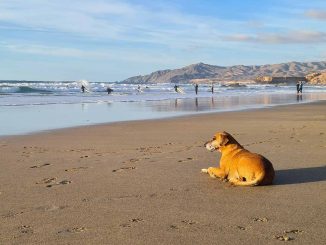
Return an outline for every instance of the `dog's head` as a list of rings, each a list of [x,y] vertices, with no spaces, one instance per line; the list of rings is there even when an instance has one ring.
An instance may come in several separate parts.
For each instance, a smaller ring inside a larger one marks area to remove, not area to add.
[[[213,139],[205,143],[205,146],[207,150],[212,151],[218,150],[220,151],[222,147],[226,146],[227,144],[230,140],[230,134],[229,134],[226,132],[217,132],[213,137]]]

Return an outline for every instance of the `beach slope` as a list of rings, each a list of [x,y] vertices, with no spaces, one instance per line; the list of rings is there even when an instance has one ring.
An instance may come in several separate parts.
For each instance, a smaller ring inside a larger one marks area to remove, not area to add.
[[[117,123],[60,130],[24,136],[0,138],[0,244],[277,244],[284,240],[294,240],[296,244],[325,244],[326,240],[326,165],[325,159],[326,143],[326,101],[309,104],[302,104],[247,111],[210,114],[169,119]],[[252,188],[235,187],[200,173],[201,168],[218,165],[220,154],[206,151],[204,144],[216,131],[226,130],[250,151],[262,154],[272,162],[276,171],[275,185]]]

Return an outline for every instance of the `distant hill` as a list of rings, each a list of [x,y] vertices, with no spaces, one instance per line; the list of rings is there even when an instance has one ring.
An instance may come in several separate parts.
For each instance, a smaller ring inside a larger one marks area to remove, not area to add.
[[[304,77],[310,73],[317,72],[326,71],[326,61],[322,61],[320,62],[293,62],[268,65],[259,65],[247,66],[243,65],[229,66],[228,67],[211,65],[202,63],[194,64],[178,69],[157,71],[147,75],[131,77],[121,82],[126,83],[179,83],[202,82],[231,81],[254,80],[258,77],[264,76],[279,77]]]
[[[326,70],[325,72],[317,73],[313,73],[306,76],[307,81],[311,84],[326,85]]]

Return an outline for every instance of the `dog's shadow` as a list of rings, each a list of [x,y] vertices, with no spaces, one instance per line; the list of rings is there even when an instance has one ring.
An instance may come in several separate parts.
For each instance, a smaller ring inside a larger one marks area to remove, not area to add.
[[[274,182],[274,185],[286,185],[295,184],[308,183],[315,182],[326,181],[326,166],[319,166],[321,167],[300,168],[296,169],[276,170]]]

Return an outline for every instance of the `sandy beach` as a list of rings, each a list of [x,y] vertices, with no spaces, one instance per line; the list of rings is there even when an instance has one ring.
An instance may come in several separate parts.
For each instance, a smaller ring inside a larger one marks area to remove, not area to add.
[[[208,114],[167,119],[116,123],[58,130],[29,135],[0,138],[0,244],[281,244],[287,240],[294,244],[325,244],[326,240],[326,154],[326,100],[309,104],[301,104],[245,111]],[[264,155],[273,163],[276,173],[274,185],[258,187],[235,187],[200,173],[201,168],[218,165],[220,154],[206,151],[203,145],[215,132],[226,130],[249,150]]]

